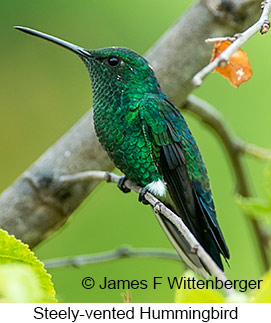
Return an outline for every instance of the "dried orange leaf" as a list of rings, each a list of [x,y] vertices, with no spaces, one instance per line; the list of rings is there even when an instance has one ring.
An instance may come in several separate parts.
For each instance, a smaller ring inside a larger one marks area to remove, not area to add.
[[[238,49],[230,58],[223,68],[222,66],[216,68],[215,71],[219,73],[229,80],[229,81],[233,86],[238,87],[244,82],[248,81],[252,75],[252,71],[249,62],[248,57],[245,51]],[[211,61],[212,61],[222,53],[227,47],[231,45],[231,42],[227,40],[228,41],[216,41],[214,45]]]

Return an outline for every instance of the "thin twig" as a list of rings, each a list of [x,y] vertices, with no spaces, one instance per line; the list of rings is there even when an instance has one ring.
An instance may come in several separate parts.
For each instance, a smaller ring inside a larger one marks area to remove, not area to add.
[[[271,149],[267,149],[260,147],[257,146],[253,144],[243,141],[242,143],[241,141],[241,145],[240,149],[247,154],[252,156],[258,158],[258,159],[271,160]]]
[[[231,160],[236,169],[236,158],[239,158],[235,154],[245,153],[259,159],[270,160],[271,158],[271,149],[259,147],[257,145],[247,142],[235,134],[232,129],[231,130],[226,121],[220,112],[207,102],[193,95],[190,95],[187,100],[187,103],[181,108],[191,112],[198,117],[205,123],[213,128],[222,140],[229,154],[233,159]],[[236,178],[240,172],[239,167],[237,167],[237,171]]]
[[[236,40],[238,38],[236,37],[215,37],[213,38],[207,38],[205,41],[205,43],[212,43],[218,41],[230,41],[232,42]]]
[[[253,156],[258,158],[269,157],[271,153],[271,151],[269,150],[257,147],[255,145],[249,144],[244,141],[236,135],[234,133],[228,126],[224,118],[215,108],[205,101],[192,95],[188,96],[187,104],[182,108],[190,111],[198,117],[215,131],[222,141],[228,153],[235,176],[237,185],[237,193],[245,197],[250,197],[250,193],[248,181],[242,161],[242,157],[243,153],[248,153]],[[267,251],[265,247],[265,235],[262,231],[257,220],[249,216],[247,217],[253,228],[258,243],[258,247],[262,258],[265,270],[269,269],[269,263]]]
[[[159,200],[149,192],[146,191],[145,198],[153,207],[155,212],[161,214],[169,220],[178,230],[186,240],[191,250],[199,257],[201,261],[211,274],[224,282],[227,280],[225,273],[221,270],[213,260],[196,239],[184,223],[181,218],[174,213],[169,209]],[[60,177],[60,180],[70,183],[76,181],[88,181],[94,178],[96,179],[105,180],[108,182],[118,183],[120,179],[120,176],[108,172],[96,171],[88,171],[88,172],[72,175],[64,175]],[[136,193],[140,193],[142,188],[134,183],[128,180],[125,181],[125,186],[130,189],[136,192]],[[224,289],[228,296],[231,296],[235,291]]]
[[[206,76],[223,62],[227,62],[232,55],[247,41],[258,32],[260,31],[262,34],[267,32],[269,28],[268,29],[269,24],[268,20],[271,12],[271,0],[266,0],[263,7],[263,11],[258,21],[246,30],[238,35],[237,39],[224,51],[220,55],[201,70],[193,77],[192,81],[193,85],[199,87],[202,83],[202,81]]]
[[[106,262],[116,260],[122,258],[154,258],[167,259],[174,260],[179,262],[180,260],[179,256],[177,255],[175,251],[166,250],[158,249],[148,249],[150,248],[135,249],[129,246],[122,246],[122,247],[112,250],[100,253],[95,254],[83,255],[72,257],[67,257],[45,260],[43,262],[46,268],[51,268],[71,266],[79,266],[89,264]]]

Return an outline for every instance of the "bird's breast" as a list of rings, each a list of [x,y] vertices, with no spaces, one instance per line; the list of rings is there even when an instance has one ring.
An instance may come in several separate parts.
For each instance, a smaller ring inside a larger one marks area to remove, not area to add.
[[[96,133],[102,145],[116,166],[118,168],[130,179],[139,185],[144,186],[154,181],[156,181],[162,178],[155,165],[146,142],[139,118],[132,117],[132,122],[128,122],[130,118],[124,115],[121,117],[112,111],[113,107],[108,107],[105,109],[96,106],[94,109],[94,122]]]

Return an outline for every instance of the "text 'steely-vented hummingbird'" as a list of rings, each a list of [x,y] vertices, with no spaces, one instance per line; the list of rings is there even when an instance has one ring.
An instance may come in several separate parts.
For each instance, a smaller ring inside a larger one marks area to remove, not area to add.
[[[179,216],[219,267],[223,270],[220,254],[229,259],[229,252],[217,221],[208,175],[201,155],[197,145],[183,117],[179,111],[161,90],[153,71],[147,61],[142,57],[129,49],[118,47],[112,47],[93,50],[87,50],[52,36],[24,27],[14,27],[20,30],[56,43],[78,54],[85,64],[90,74],[92,85],[94,108],[94,122],[97,135],[102,145],[114,163],[125,175],[128,179],[145,188],[140,197],[144,203],[144,192],[149,191],[157,197]],[[158,220],[170,240],[185,263],[196,272],[204,277],[208,277],[209,273],[200,260],[190,249],[182,236],[173,224],[162,215],[157,215]],[[119,186],[125,191],[124,180]]]

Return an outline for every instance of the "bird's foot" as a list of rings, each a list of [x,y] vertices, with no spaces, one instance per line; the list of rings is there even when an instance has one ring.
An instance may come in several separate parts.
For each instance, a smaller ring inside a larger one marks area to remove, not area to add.
[[[124,193],[129,193],[131,190],[125,186],[125,182],[127,179],[128,178],[124,175],[122,176],[121,176],[119,181],[117,185],[120,190]]]
[[[138,201],[144,204],[145,205],[151,204],[146,200],[145,195],[148,191],[149,193],[149,190],[147,186],[146,186],[142,188],[139,194],[139,196]]]

